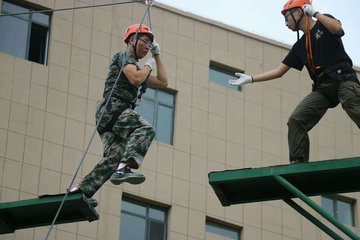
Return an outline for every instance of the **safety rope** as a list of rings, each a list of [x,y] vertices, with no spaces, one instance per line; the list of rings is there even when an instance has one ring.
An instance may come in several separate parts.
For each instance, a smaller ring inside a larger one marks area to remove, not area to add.
[[[143,94],[145,94],[148,86],[147,83],[149,77],[151,73],[151,71],[150,71],[146,79],[141,85],[138,96],[137,95],[136,102],[135,100],[136,105],[140,105],[140,102],[141,104]],[[148,21],[148,25],[150,30],[152,29],[151,18],[150,12],[150,8],[147,8]],[[148,0],[146,1],[149,6],[152,6],[154,2],[153,0]],[[141,26],[140,24],[139,28],[140,30],[140,26]]]
[[[73,185],[77,175],[85,159],[85,157],[88,151],[96,133],[102,118],[104,114],[104,110],[103,110],[100,115],[98,123],[97,123],[89,141],[84,151],[80,162],[76,170],[73,178],[72,179],[67,191],[66,191],[55,216],[44,240],[47,240],[52,230],[59,215],[64,204],[65,200],[69,193]],[[146,10],[142,19],[139,25],[139,29],[137,30],[135,34],[135,38],[136,38],[140,29],[141,25],[142,25],[147,14],[149,14],[149,22],[150,20],[150,7],[154,4],[154,0],[146,0],[145,3],[147,6]],[[119,81],[124,65],[124,61],[121,67],[116,80],[111,90],[108,98],[103,109],[106,109],[107,105],[108,105],[110,100],[118,81]],[[135,2],[140,2],[138,1],[133,1],[130,3]]]
[[[313,59],[312,44],[311,40],[310,27],[310,17],[308,16],[306,16],[306,31],[305,35],[306,45],[306,51],[308,63],[310,67],[310,69],[313,73],[319,70],[320,68],[320,66],[315,66]]]
[[[306,26],[305,38],[305,42],[307,58],[310,69],[313,73],[319,70],[320,68],[319,66],[315,66],[313,59],[312,44],[311,40],[310,27],[310,16],[306,16],[306,15],[303,11],[303,16],[301,17],[305,16]],[[309,1],[310,5],[312,5],[312,0]],[[299,32],[298,34],[298,41],[299,39]]]
[[[130,1],[114,3],[111,3],[98,5],[94,5],[74,7],[68,8],[54,9],[42,10],[27,12],[16,13],[6,14],[0,14],[0,17],[13,16],[24,15],[28,14],[41,13],[45,13],[61,11],[76,10],[90,8],[104,7],[109,6],[127,4],[129,3],[144,2],[144,0],[132,0]]]

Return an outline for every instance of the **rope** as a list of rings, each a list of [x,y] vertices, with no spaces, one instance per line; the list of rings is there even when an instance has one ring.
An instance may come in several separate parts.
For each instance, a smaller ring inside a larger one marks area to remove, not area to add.
[[[306,34],[305,38],[306,42],[306,48],[307,58],[310,68],[311,71],[314,72],[315,72],[320,69],[320,66],[315,66],[314,61],[313,63],[313,58],[312,45],[310,31],[310,18],[312,17],[306,16],[305,15],[306,19],[306,30],[305,34]],[[310,0],[310,5],[312,5],[313,0]],[[303,17],[305,14],[304,12],[304,14]]]
[[[35,11],[18,13],[8,14],[0,14],[0,17],[13,16],[29,14],[40,13],[45,13],[61,11],[75,10],[82,9],[90,8],[103,7],[116,5],[120,5],[130,3],[141,2],[145,2],[142,0],[131,0],[133,1],[121,2],[117,3],[113,3],[97,5],[86,6],[69,8],[54,9],[44,10]]]
[[[312,72],[315,72],[321,68],[319,66],[315,66],[313,59],[312,45],[310,31],[310,21],[309,17],[306,16],[306,37],[306,51],[307,55],[308,63]]]
[[[140,88],[139,93],[136,100],[136,105],[139,105],[141,103],[143,94],[145,94],[148,87],[147,82],[149,77],[151,73],[151,71],[150,71],[147,77],[146,78],[146,79],[142,84]],[[151,31],[151,27],[152,29],[151,23],[150,8],[147,8],[149,28],[150,28]],[[152,4],[153,3],[149,3],[148,6],[151,6]]]
[[[147,8],[148,15],[148,19],[150,31],[152,29],[151,18],[150,12],[150,8]]]
[[[100,123],[104,113],[104,111],[102,111],[98,122],[84,151],[80,162],[72,179],[67,191],[66,192],[62,200],[55,216],[50,227],[44,240],[47,240],[53,228],[62,208],[66,198],[68,196],[69,192],[82,165],[84,161],[86,155],[89,149],[95,135],[97,131],[97,129]],[[108,105],[114,90],[120,78],[124,65],[124,61],[123,63],[120,70],[116,80],[107,99],[105,106],[103,109],[106,109],[107,105]],[[151,4],[146,4],[147,8],[139,26],[139,29],[142,24],[147,14],[150,14],[150,7],[153,5]],[[138,32],[138,30],[135,35],[135,37],[137,36]]]

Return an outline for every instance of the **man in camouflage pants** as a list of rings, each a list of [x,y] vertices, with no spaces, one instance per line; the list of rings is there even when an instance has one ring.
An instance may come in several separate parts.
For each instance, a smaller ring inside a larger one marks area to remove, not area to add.
[[[138,169],[142,162],[155,135],[154,127],[149,124],[146,120],[133,110],[142,98],[138,94],[139,87],[141,87],[140,92],[148,86],[153,87],[167,87],[167,76],[165,67],[160,57],[160,47],[154,40],[154,36],[148,27],[144,25],[135,24],[128,27],[125,33],[124,40],[127,45],[127,51],[117,53],[113,56],[105,84],[103,99],[97,103],[96,114],[97,129],[100,135],[103,144],[104,150],[103,158],[94,168],[77,186],[73,188],[70,192],[82,192],[88,197],[93,205],[97,205],[96,199],[90,199],[102,185],[108,180],[117,185],[126,182],[133,184],[139,184],[145,181],[145,176],[139,172],[132,172],[131,169]],[[150,50],[154,58],[148,58],[142,70],[139,66],[138,60],[144,58]],[[156,68],[156,76],[150,75],[152,70]],[[112,90],[120,73],[120,77],[113,91]]]

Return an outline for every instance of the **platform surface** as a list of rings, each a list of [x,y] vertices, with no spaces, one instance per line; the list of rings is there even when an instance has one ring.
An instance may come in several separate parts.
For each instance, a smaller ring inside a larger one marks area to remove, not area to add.
[[[332,194],[350,192],[356,192],[360,190],[360,156],[353,158],[339,159],[311,162],[307,163],[283,165],[255,168],[228,170],[209,173],[209,182],[223,206],[227,206],[235,204],[274,200],[280,200],[286,197],[294,197],[274,179],[274,175],[280,175],[301,191],[308,196]]]
[[[23,200],[11,202],[0,203],[0,234],[11,233],[18,229],[44,226],[51,225],[65,194],[59,194],[55,195],[44,195],[34,199]],[[75,194],[69,194],[66,198],[59,215],[55,224],[83,221],[90,221],[98,220],[99,216],[95,209],[89,203],[84,195],[80,193]]]

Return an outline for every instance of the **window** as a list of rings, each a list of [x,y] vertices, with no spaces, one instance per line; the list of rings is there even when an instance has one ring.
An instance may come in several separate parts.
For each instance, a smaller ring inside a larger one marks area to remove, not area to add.
[[[120,238],[118,239],[125,240],[166,240],[167,238],[166,234],[167,230],[167,214],[166,210],[159,207],[155,207],[148,204],[139,203],[132,200],[123,199],[122,203],[121,216]]]
[[[47,64],[47,57],[49,37],[50,16],[43,13],[31,13],[36,10],[28,6],[15,4],[8,1],[3,1],[1,10],[2,14],[6,14],[29,13],[25,14],[10,16],[4,16],[0,17],[0,51],[10,54],[16,57],[22,58],[42,64]]]
[[[236,79],[235,72],[243,72],[243,71],[238,70],[228,67],[224,66],[224,65],[212,62],[210,62],[209,73],[209,81],[224,86],[224,87],[234,89],[240,91],[241,87],[228,84],[228,80],[232,79]]]
[[[240,240],[240,230],[236,228],[234,228],[220,224],[207,220],[206,223],[206,240],[207,238],[212,239],[218,239],[215,237],[219,237],[219,239],[226,240]]]
[[[146,92],[143,96],[141,104],[135,110],[156,128],[156,133],[155,140],[157,140],[164,143],[171,144],[173,143],[173,136],[174,114],[175,98],[174,94],[157,89],[152,89],[148,88]]]
[[[329,195],[327,196],[322,196],[321,201],[321,206],[333,216],[338,219],[338,220],[344,224],[351,226],[355,226],[354,217],[354,205],[355,201],[347,198],[335,195]]]

